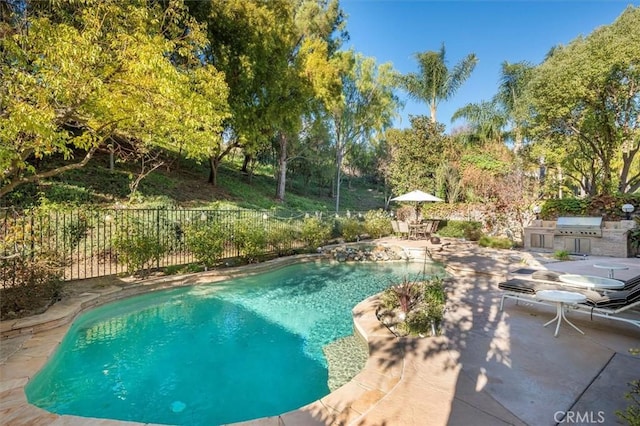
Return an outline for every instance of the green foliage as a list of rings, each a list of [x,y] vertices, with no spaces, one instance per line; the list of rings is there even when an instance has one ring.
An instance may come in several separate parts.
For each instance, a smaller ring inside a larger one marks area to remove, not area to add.
[[[40,195],[42,201],[45,197],[48,203],[67,203],[82,204],[89,203],[94,200],[94,195],[90,189],[79,185],[74,185],[58,182],[54,182],[45,193],[41,192]]]
[[[185,274],[203,272],[203,268],[202,265],[190,264],[186,265],[174,265],[168,266],[163,269],[165,274],[170,275]]]
[[[445,46],[443,42],[440,51],[429,51],[416,53],[420,73],[409,73],[400,77],[398,82],[401,87],[408,92],[410,97],[416,100],[421,101],[429,105],[431,112],[431,121],[436,122],[436,113],[438,102],[451,98],[465,81],[469,78],[477,63],[477,57],[472,52],[451,68],[447,66]]]
[[[36,259],[26,256],[0,260],[0,275],[3,279],[3,287],[0,291],[0,320],[12,319],[41,313],[53,303],[61,298],[62,294],[61,266],[54,253],[49,253],[45,255],[41,255]]]
[[[562,199],[554,199],[546,200],[542,206],[540,217],[546,220],[553,220],[561,216],[580,216],[586,214],[586,199],[581,199],[566,198]]]
[[[55,175],[86,165],[98,148],[121,141],[143,151],[150,145],[170,148],[195,158],[201,158],[209,153],[219,139],[210,136],[221,133],[223,120],[227,118],[227,88],[222,76],[215,68],[200,61],[205,41],[200,26],[188,16],[186,6],[180,1],[166,3],[117,1],[82,2],[63,0],[26,13],[7,34],[1,38],[0,85],[3,96],[3,124],[0,128],[0,140],[13,142],[0,144],[1,195],[24,183]],[[49,160],[55,157],[64,159],[64,164],[51,167]]]
[[[464,238],[471,241],[478,241],[482,235],[482,223],[473,221],[464,221],[448,220],[446,225],[438,230],[438,235],[443,237]]]
[[[118,257],[118,262],[126,264],[128,272],[132,274],[140,274],[144,276],[148,274],[147,268],[151,267],[153,262],[159,262],[162,257],[167,253],[169,247],[165,242],[168,240],[162,235],[163,229],[155,226],[151,226],[143,221],[132,218],[125,218],[124,220],[116,224],[116,231],[112,241],[112,245],[115,250]]]
[[[278,256],[286,255],[292,251],[293,244],[296,239],[296,231],[293,225],[287,222],[288,223],[278,223],[274,226],[271,226],[267,231],[266,239],[269,246],[275,251]]]
[[[635,380],[627,384],[631,387],[629,392],[625,394],[625,399],[631,403],[624,411],[618,410],[616,411],[616,415],[630,426],[640,426],[640,380]]]
[[[331,236],[331,226],[323,221],[318,217],[309,217],[304,219],[300,236],[307,246],[311,248],[316,248],[321,246],[329,240]]]
[[[365,215],[364,229],[366,233],[370,235],[371,238],[379,238],[383,236],[390,235],[392,231],[391,225],[389,219],[388,214],[381,209],[376,210],[372,210],[368,211]]]
[[[502,249],[510,249],[514,247],[514,242],[507,238],[497,237],[483,236],[479,239],[478,244],[482,247],[486,247]]]
[[[218,263],[224,252],[225,244],[231,238],[226,229],[220,222],[214,221],[207,221],[205,224],[194,222],[185,228],[185,241],[188,248],[198,261],[203,263],[207,267],[213,267]]]
[[[565,250],[557,250],[556,252],[555,250],[553,257],[558,260],[563,261],[569,260],[570,258],[569,252]]]
[[[633,193],[640,188],[637,172],[638,168],[637,154],[640,141],[637,136],[639,130],[637,117],[640,112],[640,104],[637,100],[640,77],[638,62],[640,55],[640,8],[629,6],[611,25],[599,27],[586,37],[578,37],[567,45],[556,47],[536,69],[526,91],[526,104],[532,113],[531,130],[533,138],[541,147],[548,166],[561,167],[564,176],[570,176],[572,182],[591,195],[603,193]]]
[[[635,228],[631,229],[628,236],[630,247],[634,250],[636,255],[640,253],[640,217],[638,215],[633,219],[636,223]]]
[[[340,229],[340,233],[346,242],[350,242],[358,240],[360,236],[365,232],[366,224],[362,222],[356,218],[339,218]]]
[[[411,128],[402,130],[394,129],[387,130],[386,137],[391,157],[386,168],[386,176],[395,194],[399,194],[411,191],[417,188],[434,188],[436,171],[447,151],[451,148],[450,137],[444,134],[445,126],[439,123],[434,123],[425,116],[411,117]]]
[[[401,283],[387,288],[380,296],[380,306],[387,311],[401,310],[405,315],[405,319],[396,324],[397,331],[402,334],[426,334],[429,330],[433,331],[443,318],[446,301],[446,293],[444,289],[444,284],[441,278],[435,277],[423,282],[417,281],[412,281],[405,277]]]
[[[380,296],[380,303],[381,307],[387,310],[392,310],[398,308],[400,305],[397,292],[390,286],[383,291]]]
[[[510,169],[510,165],[488,153],[484,152],[476,152],[465,154],[461,160],[463,164],[471,164],[484,171],[494,174],[506,174]]]
[[[624,219],[625,215],[621,209],[622,205],[627,204],[635,205],[636,209],[640,208],[640,195],[634,194],[618,194],[614,195],[604,194],[579,199],[575,198],[551,199],[546,200],[542,205],[540,217],[545,220],[554,220],[562,216],[586,216],[603,217],[604,220],[614,221]]]
[[[406,328],[403,330],[408,334],[422,334],[428,331],[432,324],[434,320],[430,315],[430,311],[420,308],[422,309],[416,309],[410,312],[407,316],[405,323],[406,323]]]
[[[90,221],[84,213],[81,213],[76,216],[71,216],[71,220],[65,224],[64,229],[64,238],[67,244],[71,247],[75,247],[79,245],[82,240],[86,237],[91,227]]]
[[[372,135],[381,134],[392,122],[398,106],[398,100],[394,93],[396,74],[390,63],[382,64],[378,66],[374,58],[367,58],[350,50],[337,57],[335,63],[339,64],[340,74],[336,73],[336,77],[341,78],[342,88],[342,94],[337,92],[330,98],[325,100],[330,120],[328,127],[335,130],[333,136],[336,152],[335,168],[336,172],[336,212],[340,209],[340,187],[342,178],[343,162],[348,154],[355,155],[352,147],[362,144],[363,140],[373,139]]]
[[[262,223],[257,223],[253,221],[246,221],[238,222],[238,220],[235,224],[233,236],[233,240],[241,256],[245,258],[248,262],[257,262],[261,256],[265,254],[267,246],[267,233]]]

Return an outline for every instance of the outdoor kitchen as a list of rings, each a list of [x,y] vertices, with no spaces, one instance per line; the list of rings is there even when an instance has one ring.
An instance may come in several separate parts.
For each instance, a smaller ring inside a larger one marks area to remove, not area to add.
[[[559,217],[556,221],[540,220],[534,220],[530,226],[524,229],[524,242],[525,248],[534,251],[554,252],[564,250],[571,254],[618,257],[630,257],[630,251],[628,243],[628,232],[636,226],[635,220],[605,221],[600,217]]]

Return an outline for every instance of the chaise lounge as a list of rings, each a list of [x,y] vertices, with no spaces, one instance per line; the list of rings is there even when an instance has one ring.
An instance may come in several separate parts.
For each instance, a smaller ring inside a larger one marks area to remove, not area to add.
[[[640,275],[626,281],[623,289],[616,291],[610,291],[603,294],[593,290],[572,287],[559,283],[555,272],[545,271],[546,275],[538,273],[537,277],[543,277],[547,280],[535,279],[523,279],[515,278],[499,283],[498,287],[504,292],[501,298],[500,307],[501,312],[504,306],[504,300],[508,298],[516,299],[516,303],[521,299],[531,303],[546,305],[551,304],[536,297],[537,292],[543,290],[569,290],[586,295],[587,301],[573,305],[574,311],[590,315],[591,319],[595,316],[630,323],[640,328],[640,314],[634,314],[630,312],[635,308],[640,306]]]

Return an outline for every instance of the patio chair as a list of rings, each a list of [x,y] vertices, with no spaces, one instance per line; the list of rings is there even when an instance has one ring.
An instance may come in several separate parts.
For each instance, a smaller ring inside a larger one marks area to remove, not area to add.
[[[576,311],[591,315],[591,320],[595,316],[630,323],[640,328],[640,315],[637,314],[633,316],[626,317],[622,315],[627,313],[634,308],[640,307],[640,279],[635,276],[636,282],[626,290],[613,291],[603,294],[593,291],[588,291],[584,293],[587,297],[587,301],[578,305]]]
[[[612,291],[602,294],[596,291],[587,289],[572,288],[571,291],[583,294],[587,297],[586,302],[575,305],[572,311],[590,315],[591,319],[595,316],[628,323],[640,327],[640,316],[623,316],[640,305],[640,279],[626,290]],[[526,302],[551,306],[548,302],[536,299],[536,292],[543,290],[567,290],[567,287],[550,281],[546,281],[522,279],[511,279],[498,284],[499,288],[504,291],[500,304],[500,310],[503,311],[504,300],[508,298],[516,299],[516,305],[520,299],[528,301]]]
[[[391,224],[393,232],[396,237],[399,237],[400,235],[399,227],[398,222],[397,220],[391,220]]]
[[[629,290],[636,286],[636,285],[640,283],[640,275],[635,276],[623,282],[625,283],[623,289],[621,290]]]
[[[553,282],[528,279],[513,278],[499,283],[497,287],[503,291],[500,304],[500,311],[502,311],[504,306],[504,300],[508,298],[515,299],[517,305],[520,299],[533,303],[551,306],[553,305],[547,302],[538,300],[535,295],[537,291],[546,290],[567,290],[558,283]]]
[[[398,224],[398,226],[401,237],[407,237],[408,239],[410,231],[408,222],[404,221],[399,221]]]

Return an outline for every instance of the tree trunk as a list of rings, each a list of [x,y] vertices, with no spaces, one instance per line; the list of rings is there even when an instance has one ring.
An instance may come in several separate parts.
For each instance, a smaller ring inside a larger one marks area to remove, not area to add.
[[[336,152],[336,163],[337,169],[335,186],[336,190],[335,194],[336,202],[336,213],[340,212],[339,211],[340,196],[341,176],[341,167],[343,159],[343,154],[342,149],[339,144],[338,148]]]
[[[215,187],[217,187],[217,175],[219,163],[219,158],[213,156],[209,158],[210,172],[208,180],[208,183],[210,183]]]
[[[115,158],[114,149],[113,145],[110,145],[109,148],[109,169],[112,173],[115,169]]]
[[[287,163],[287,137],[282,133],[280,133],[279,137],[279,141],[280,151],[278,161],[279,174],[278,176],[277,185],[276,200],[282,202],[285,198],[286,183]]]
[[[248,176],[248,183],[251,184],[252,180],[253,171],[252,162],[253,158],[251,154],[245,154],[241,171]]]

